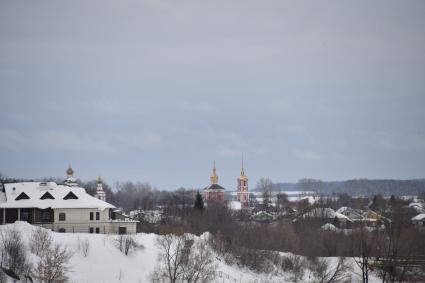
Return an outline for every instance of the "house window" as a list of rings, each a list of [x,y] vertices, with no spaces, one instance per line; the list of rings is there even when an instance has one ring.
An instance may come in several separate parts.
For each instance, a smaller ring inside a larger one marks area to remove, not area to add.
[[[90,220],[94,220],[94,213],[92,212],[90,212]]]
[[[19,195],[19,196],[15,198],[15,200],[30,199],[28,195],[23,192]]]
[[[47,199],[54,199],[54,198],[49,192],[45,192],[47,193],[43,194],[40,199],[42,200]]]
[[[100,232],[100,228],[98,227],[96,227],[96,233],[99,234]]]
[[[65,233],[66,231],[66,229],[64,228],[59,228],[58,232],[61,233]]]
[[[62,212],[63,213],[59,213],[59,221],[65,221],[66,219],[66,214]]]
[[[96,220],[100,220],[100,213],[98,212],[96,212]]]
[[[45,222],[50,222],[51,218],[51,215],[49,211],[42,211],[41,218],[42,221]]]
[[[73,199],[78,199],[78,198],[72,191],[70,192],[63,198],[64,200]]]
[[[89,233],[93,233],[94,231],[93,227],[90,227],[89,229]]]

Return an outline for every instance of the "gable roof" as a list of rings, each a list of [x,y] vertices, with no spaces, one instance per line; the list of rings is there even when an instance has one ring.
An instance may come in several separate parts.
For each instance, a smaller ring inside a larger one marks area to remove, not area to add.
[[[41,184],[38,182],[23,182],[21,183],[13,183],[5,184],[5,199],[0,198],[0,208],[37,208],[41,209],[52,208],[92,208],[102,210],[109,208],[116,208],[113,205],[96,198],[86,193],[86,189],[79,187],[71,187],[64,185],[58,185],[52,181],[45,184]],[[64,199],[71,191],[78,199],[74,200]],[[30,199],[25,199],[15,200],[21,193],[25,193]],[[53,199],[47,198],[41,199],[47,192],[55,198]]]

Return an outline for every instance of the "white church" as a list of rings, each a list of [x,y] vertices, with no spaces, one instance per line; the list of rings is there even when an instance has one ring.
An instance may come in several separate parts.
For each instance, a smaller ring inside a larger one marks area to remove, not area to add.
[[[135,234],[137,221],[129,220],[115,220],[114,213],[115,206],[106,202],[106,194],[102,186],[102,182],[99,176],[95,197],[89,195],[84,188],[79,187],[74,176],[74,172],[70,165],[67,172],[67,177],[63,185],[59,185],[54,182],[33,182],[11,183],[5,184],[0,191],[0,224],[14,223],[16,221],[25,221],[31,224],[50,229],[57,232],[84,233],[121,234]]]

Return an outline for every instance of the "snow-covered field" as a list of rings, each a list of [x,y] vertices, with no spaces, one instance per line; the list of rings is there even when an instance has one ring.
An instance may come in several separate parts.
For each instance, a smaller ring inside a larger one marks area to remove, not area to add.
[[[118,249],[116,245],[116,240],[118,236],[114,235],[90,234],[71,234],[50,232],[54,242],[59,243],[67,247],[73,254],[70,260],[70,265],[71,271],[67,274],[71,282],[85,283],[100,282],[127,282],[131,283],[144,282],[150,282],[149,278],[157,263],[158,254],[159,250],[155,243],[158,235],[141,233],[134,236],[135,240],[139,247],[131,252],[127,256]],[[218,267],[216,282],[291,282],[291,274],[280,273],[262,274],[255,273],[245,268],[241,268],[235,265],[232,266],[225,264],[223,260],[216,256],[216,260]],[[14,227],[21,232],[29,254],[30,237],[30,235],[35,227],[25,222],[17,222],[14,224],[0,226],[0,230],[7,229]],[[83,241],[90,242],[87,256],[84,256],[80,246]],[[303,279],[299,282],[314,282],[312,276],[309,272],[305,272]],[[352,271],[352,282],[359,282],[358,276]],[[329,258],[330,265],[335,265],[338,258]],[[36,262],[36,256],[30,253],[29,255],[30,261]],[[369,282],[381,282],[376,278],[371,278]],[[355,268],[355,263],[349,259],[351,265]],[[207,237],[205,233],[202,237]],[[195,241],[200,239],[195,237]]]

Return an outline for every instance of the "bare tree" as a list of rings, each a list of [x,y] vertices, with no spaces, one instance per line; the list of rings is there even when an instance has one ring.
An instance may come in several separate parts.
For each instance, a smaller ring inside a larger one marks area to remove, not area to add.
[[[422,242],[423,237],[416,238],[416,233],[409,229],[410,220],[400,203],[398,204],[393,203],[391,214],[390,212],[391,224],[385,229],[385,241],[382,241],[381,250],[383,253],[383,260],[380,268],[381,270],[382,282],[403,282],[406,274],[410,269],[407,265],[400,263],[404,260],[411,258],[413,252],[416,244]]]
[[[29,270],[28,265],[25,246],[23,242],[22,237],[20,232],[14,228],[11,228],[0,231],[0,245],[1,261],[0,265],[7,268],[12,271],[16,274],[20,274],[25,273]]]
[[[6,277],[4,273],[2,268],[0,268],[0,283],[4,283],[7,282],[6,279]]]
[[[316,282],[321,283],[332,283],[347,282],[351,282],[351,279],[347,273],[349,271],[349,267],[346,263],[345,258],[339,258],[338,262],[336,267],[330,267],[328,261],[325,259],[318,259],[312,267],[313,271],[313,275],[315,276]]]
[[[132,249],[136,247],[136,243],[134,239],[131,235],[126,235],[126,237],[124,239],[124,254],[127,255],[128,255],[129,251]]]
[[[161,282],[168,281],[172,283],[183,281],[186,282],[208,282],[214,279],[216,268],[212,251],[209,248],[207,242],[201,240],[192,248],[193,241],[186,236],[178,236],[169,234],[164,236],[158,237],[157,242],[160,251],[158,264],[151,277],[153,282]]]
[[[41,282],[50,283],[63,282],[67,282],[68,278],[66,274],[69,270],[69,266],[68,266],[71,255],[66,248],[58,244],[53,247],[49,247],[43,254],[34,271],[35,277]]]
[[[191,249],[188,261],[184,268],[184,276],[185,281],[194,283],[199,282],[209,282],[214,279],[217,266],[214,261],[213,253],[206,240],[198,240],[195,244]]]
[[[370,262],[372,258],[374,250],[373,249],[378,245],[379,237],[378,231],[368,231],[366,228],[364,223],[362,223],[359,229],[353,235],[353,241],[355,249],[354,254],[354,259],[361,271],[362,281],[364,283],[368,283],[369,278]]]
[[[257,189],[261,191],[262,192],[263,204],[263,209],[267,211],[271,205],[271,196],[273,188],[273,184],[271,180],[268,178],[261,178],[257,183]]]
[[[157,245],[160,250],[159,258],[159,262],[152,275],[153,282],[161,282],[168,279],[170,283],[174,283],[184,278],[183,273],[184,275],[184,256],[182,256],[183,251],[185,243],[185,237],[169,234],[157,238]]]

